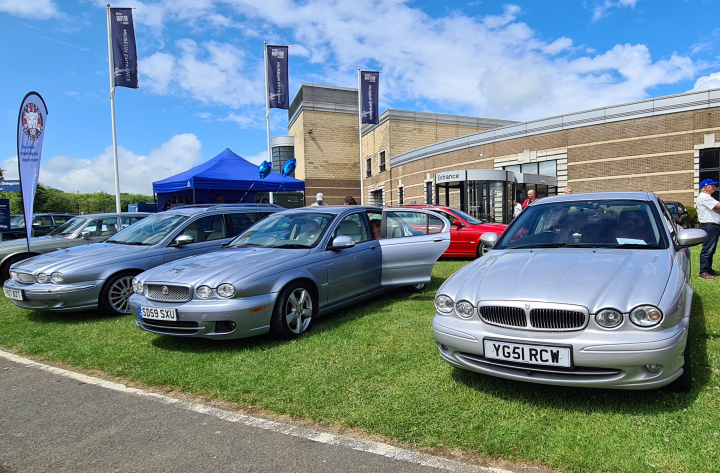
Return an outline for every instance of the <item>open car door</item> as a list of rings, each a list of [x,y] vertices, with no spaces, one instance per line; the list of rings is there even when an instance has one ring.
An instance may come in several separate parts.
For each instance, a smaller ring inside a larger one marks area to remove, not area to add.
[[[450,223],[447,219],[432,211],[416,209],[394,208],[383,209],[380,244],[382,257],[382,271],[381,286],[412,285],[430,282],[432,270],[435,263],[450,245]]]

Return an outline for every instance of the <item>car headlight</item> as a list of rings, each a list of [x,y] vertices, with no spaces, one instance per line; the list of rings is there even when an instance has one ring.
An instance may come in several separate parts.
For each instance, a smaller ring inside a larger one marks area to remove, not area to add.
[[[51,274],[50,278],[53,283],[55,283],[60,284],[64,282],[64,278],[61,272],[57,271],[56,271]]]
[[[46,273],[38,273],[36,276],[36,280],[37,282],[42,284],[47,283],[47,282],[49,279]]]
[[[455,308],[458,315],[463,318],[469,318],[474,315],[475,309],[471,302],[465,301],[461,301],[457,303]]]
[[[200,298],[206,299],[212,296],[212,289],[208,286],[199,286],[196,290],[197,293]]]
[[[452,312],[454,308],[454,304],[453,299],[448,296],[444,295],[438,295],[435,299],[435,304],[437,311],[443,313],[448,314]]]
[[[622,313],[614,309],[604,309],[599,311],[595,317],[596,321],[601,327],[608,328],[614,328],[618,326],[622,323],[623,319]]]
[[[236,292],[236,291],[235,287],[231,284],[227,283],[222,283],[224,284],[220,284],[217,288],[217,292],[219,296],[226,298],[230,298],[234,296]]]
[[[144,287],[143,282],[139,280],[134,278],[132,281],[132,286],[135,293],[140,294],[142,295],[144,291]]]
[[[17,272],[13,271],[10,271],[10,276],[12,279],[17,281],[18,280],[18,276]]]
[[[630,314],[630,320],[636,325],[643,327],[650,327],[656,325],[661,322],[663,315],[659,308],[647,305],[649,306],[640,306],[632,310]]]

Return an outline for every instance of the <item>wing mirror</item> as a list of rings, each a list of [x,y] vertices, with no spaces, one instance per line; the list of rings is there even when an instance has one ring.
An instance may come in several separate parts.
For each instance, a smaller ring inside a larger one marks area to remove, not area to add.
[[[355,246],[355,241],[352,237],[343,235],[337,237],[333,240],[332,244],[329,249],[332,250],[338,250],[342,249],[351,248]]]
[[[677,242],[679,246],[684,247],[688,247],[697,245],[703,243],[707,239],[707,235],[704,230],[691,228],[682,230],[677,234]]]
[[[180,246],[192,243],[194,242],[194,238],[190,235],[183,234],[176,237],[175,242],[176,245]]]
[[[481,235],[481,244],[486,247],[492,247],[496,243],[498,239],[498,235],[496,233],[490,232],[486,232]]]
[[[461,220],[454,220],[452,223],[452,225],[460,228],[467,226],[460,221]]]
[[[81,232],[81,238],[86,240],[90,238],[91,234],[92,233],[88,231],[85,231]]]

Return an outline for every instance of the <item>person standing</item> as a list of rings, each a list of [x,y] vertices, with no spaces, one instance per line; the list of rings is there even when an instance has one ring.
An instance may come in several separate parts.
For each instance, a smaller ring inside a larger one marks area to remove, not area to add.
[[[344,201],[344,205],[358,205],[354,198],[351,196],[347,196]]]
[[[699,278],[714,280],[717,273],[712,268],[713,258],[720,235],[720,202],[711,196],[715,191],[718,183],[710,179],[705,179],[700,184],[700,192],[696,200],[696,207],[701,227],[707,234],[707,238],[703,244],[700,256],[700,271]]]
[[[536,196],[535,190],[531,189],[527,192],[528,197],[524,202],[522,205],[523,210],[524,209],[531,204],[537,200],[538,200]]]
[[[312,203],[311,206],[326,206],[328,205],[324,203],[324,197],[323,193],[317,193],[316,196],[316,202]]]
[[[523,209],[523,206],[517,200],[513,200],[513,218],[517,217]]]

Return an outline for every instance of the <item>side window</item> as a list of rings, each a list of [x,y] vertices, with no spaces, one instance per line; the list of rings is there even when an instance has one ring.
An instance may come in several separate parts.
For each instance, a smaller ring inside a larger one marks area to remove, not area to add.
[[[236,236],[240,234],[246,230],[255,223],[263,218],[268,214],[248,213],[238,213],[234,214],[229,214],[233,225],[233,232],[232,237]]]
[[[111,236],[118,232],[117,223],[117,217],[112,217],[114,218],[103,219],[101,224],[99,236]]]
[[[661,207],[663,216],[666,221],[666,225],[670,232],[673,239],[675,238],[677,231],[675,224],[674,218],[673,218],[664,202],[661,200],[659,200],[660,206]]]
[[[368,227],[367,220],[363,217],[362,213],[354,213],[347,216],[341,220],[336,228],[332,238],[333,240],[339,236],[349,236],[353,238],[356,243],[368,241],[373,239],[373,233]]]
[[[90,236],[98,236],[99,234],[98,229],[101,228],[101,221],[99,220],[92,220],[82,229],[81,233],[88,232],[90,233]]]
[[[125,228],[140,220],[145,217],[122,217],[121,220],[122,228]]]
[[[70,217],[63,216],[59,216],[59,215],[53,217],[56,225],[60,225],[63,224],[68,221]]]
[[[380,212],[372,211],[368,211],[367,214],[369,220],[370,226],[372,233],[372,237],[378,241],[381,237],[382,213]]]
[[[455,216],[447,212],[442,211],[438,211],[438,213],[439,213],[450,221],[451,225],[455,220],[459,220]]]
[[[437,216],[419,212],[405,211],[395,211],[391,212],[387,212],[387,238],[395,238],[440,233],[443,228],[443,221]]]
[[[33,225],[38,226],[52,226],[53,224],[52,217],[50,216],[41,216],[39,217],[38,217],[34,220]]]
[[[195,243],[210,241],[221,239],[226,237],[226,234],[223,215],[219,214],[220,215],[215,215],[203,217],[192,222],[182,231],[182,234],[188,235],[193,237]]]

